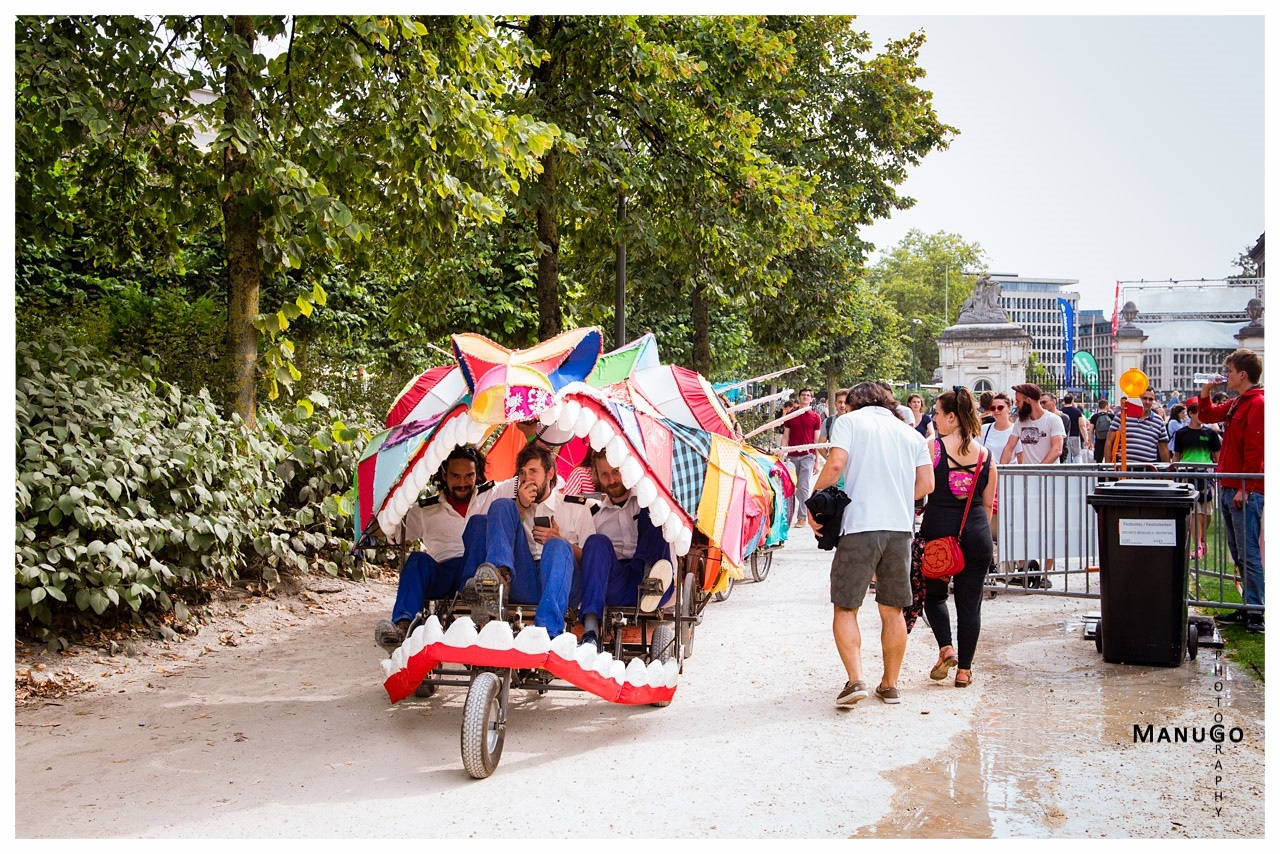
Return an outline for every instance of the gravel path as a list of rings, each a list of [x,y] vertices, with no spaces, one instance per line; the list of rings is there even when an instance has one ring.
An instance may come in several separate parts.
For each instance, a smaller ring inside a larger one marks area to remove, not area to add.
[[[617,706],[579,693],[513,697],[502,764],[487,781],[468,779],[458,754],[463,690],[390,706],[382,689],[372,625],[391,605],[393,586],[318,581],[298,598],[229,603],[224,618],[190,639],[56,662],[41,656],[20,656],[17,666],[67,670],[96,685],[85,694],[19,705],[15,712],[16,835],[20,838],[113,837],[498,838],[697,837],[1263,837],[1265,702],[1261,688],[1229,666],[1216,678],[1212,650],[1176,669],[1105,664],[1080,632],[1081,618],[1097,601],[1009,594],[986,601],[974,686],[962,691],[927,679],[937,648],[922,621],[909,638],[900,706],[868,700],[842,711],[831,702],[845,680],[831,640],[827,582],[829,559],[807,529],[795,532],[764,583],[737,585],[726,602],[710,604],[673,702],[665,709]],[[1224,726],[1240,728],[1238,744],[1134,743],[1134,726],[1209,728],[1220,704]],[[879,673],[878,617],[870,601],[862,613],[867,672]]]

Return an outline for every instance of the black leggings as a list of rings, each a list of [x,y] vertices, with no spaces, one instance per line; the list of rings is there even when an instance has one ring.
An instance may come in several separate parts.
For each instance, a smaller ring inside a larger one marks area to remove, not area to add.
[[[973,561],[966,552],[966,567],[952,579],[956,604],[958,644],[957,648],[958,668],[967,670],[971,668],[981,627],[981,605],[984,592],[984,582],[991,558],[991,551],[987,549],[985,561]],[[948,605],[948,583],[940,580],[926,579],[926,595],[924,611],[940,649],[953,643]]]

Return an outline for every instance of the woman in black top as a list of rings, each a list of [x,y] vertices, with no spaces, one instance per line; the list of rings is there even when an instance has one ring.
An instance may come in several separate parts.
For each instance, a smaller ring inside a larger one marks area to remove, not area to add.
[[[934,460],[935,488],[927,500],[918,536],[925,541],[959,533],[971,487],[975,491],[960,540],[965,559],[964,569],[953,577],[957,617],[958,652],[953,645],[947,600],[949,583],[926,578],[925,613],[939,646],[939,658],[930,675],[936,682],[947,679],[951,667],[958,665],[954,685],[966,688],[972,681],[972,663],[980,630],[980,613],[985,575],[994,557],[990,520],[997,481],[995,461],[976,439],[980,428],[975,401],[967,387],[941,394],[935,404],[934,425],[940,437],[930,444]]]

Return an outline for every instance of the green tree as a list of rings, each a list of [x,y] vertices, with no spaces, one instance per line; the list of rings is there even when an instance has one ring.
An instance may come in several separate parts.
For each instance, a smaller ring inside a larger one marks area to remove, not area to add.
[[[927,382],[940,363],[936,337],[958,319],[960,305],[973,291],[976,280],[987,264],[986,255],[978,243],[965,241],[960,235],[944,232],[926,234],[913,228],[896,246],[886,252],[868,271],[868,279],[895,308],[906,324],[915,319],[921,320],[917,350],[918,371],[922,382]],[[910,349],[904,354],[907,360],[894,374],[910,378]],[[911,336],[908,327],[904,325],[905,334]]]
[[[146,259],[158,266],[184,267],[184,239],[209,222],[221,222],[227,275],[228,396],[235,411],[251,424],[255,416],[260,334],[276,342],[264,356],[268,389],[297,380],[292,343],[279,335],[327,297],[320,281],[340,263],[381,271],[394,282],[416,269],[442,235],[503,217],[502,203],[539,169],[538,160],[558,134],[554,126],[499,107],[517,68],[540,58],[530,47],[495,38],[491,19],[480,17],[194,17],[20,17],[16,24],[16,231],[40,248],[68,233],[84,238],[102,260]],[[260,313],[260,291],[272,279],[291,286],[281,306]]]

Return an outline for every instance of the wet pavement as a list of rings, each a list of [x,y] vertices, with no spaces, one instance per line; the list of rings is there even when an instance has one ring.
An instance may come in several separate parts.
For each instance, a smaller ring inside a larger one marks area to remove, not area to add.
[[[999,631],[1007,637],[984,671],[975,663],[975,679],[985,679],[988,688],[969,728],[956,735],[940,755],[886,774],[896,788],[886,818],[858,829],[855,836],[932,838],[953,837],[1261,837],[1264,831],[1265,698],[1260,687],[1209,647],[1176,668],[1105,663],[1092,641],[1083,639],[1084,614],[1097,611],[1097,601],[1056,599],[1030,594],[1000,594],[1020,601],[1031,620],[984,626],[984,644],[989,650]],[[984,612],[996,610],[988,599]]]

